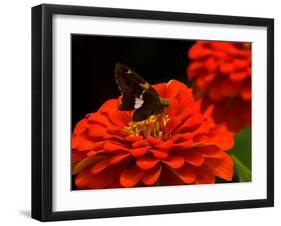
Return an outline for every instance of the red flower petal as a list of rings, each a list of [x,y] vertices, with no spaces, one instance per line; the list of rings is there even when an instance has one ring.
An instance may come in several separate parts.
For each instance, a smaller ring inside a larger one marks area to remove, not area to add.
[[[206,70],[207,68],[208,73],[212,73],[216,71],[218,66],[216,61],[214,57],[208,57],[205,62]]]
[[[185,90],[187,91],[182,91],[177,94],[177,99],[180,107],[181,107],[188,108],[184,110],[189,110],[189,106],[195,104],[194,101],[191,90]]]
[[[159,83],[155,85],[152,85],[152,86],[158,93],[161,97],[166,98],[166,90],[167,86],[166,85],[168,84],[164,83]]]
[[[126,151],[129,150],[122,145],[118,143],[108,142],[107,141],[104,145],[104,150],[110,152],[122,151]]]
[[[146,170],[143,174],[142,178],[142,182],[147,185],[152,185],[156,183],[160,176],[161,172],[161,165],[159,164],[157,165],[153,168],[149,170]]]
[[[239,72],[234,72],[230,74],[230,79],[235,82],[241,81],[242,80],[246,78],[247,76],[248,78],[248,74],[247,71],[243,71]]]
[[[242,70],[248,67],[250,63],[251,62],[247,59],[240,59],[236,58],[233,60],[233,64],[237,70]]]
[[[173,117],[177,115],[179,110],[180,110],[179,107],[179,106],[178,102],[176,98],[171,98],[173,99],[169,99],[169,103],[170,103],[169,107],[166,109],[166,113],[171,117]]]
[[[131,135],[124,138],[127,139],[125,140],[132,142],[140,141],[144,139],[143,138],[142,136],[135,136]]]
[[[203,58],[212,54],[212,51],[208,49],[203,47],[203,43],[202,42],[198,42],[194,44],[189,51],[189,57],[190,59]]]
[[[234,47],[233,43],[229,42],[221,42],[211,41],[213,42],[209,42],[209,44],[213,50],[225,52],[232,55],[235,55],[239,53],[239,50],[238,49]]]
[[[136,157],[137,158],[141,157],[147,153],[147,151],[151,148],[149,145],[148,147],[138,148],[132,148],[128,150],[132,156]]]
[[[106,116],[98,112],[90,114],[89,114],[87,118],[90,123],[96,123],[101,125],[105,127],[112,125],[111,123]]]
[[[73,136],[76,135],[80,135],[87,129],[89,125],[88,126],[88,121],[87,119],[83,119],[77,123],[75,127],[73,132]]]
[[[193,134],[191,133],[185,133],[183,134],[178,134],[174,135],[171,139],[172,140],[174,144],[176,144],[191,140],[193,138]]]
[[[160,179],[159,178],[160,184],[161,185],[183,185],[184,183],[176,174],[176,173],[167,167],[163,166],[161,170]]]
[[[76,162],[81,160],[85,158],[86,156],[86,154],[84,152],[72,151],[72,162]]]
[[[131,155],[128,153],[120,153],[118,154],[117,154],[110,158],[110,163],[113,164],[119,163],[121,161],[125,159]]]
[[[166,142],[155,146],[155,148],[160,149],[158,150],[163,150],[167,151],[167,150],[171,149],[171,148],[173,144],[172,140],[170,140],[166,141]]]
[[[225,100],[221,100],[223,101],[216,102],[213,107],[214,107],[213,113],[214,121],[219,124],[221,124],[225,121],[225,117],[227,114],[226,110],[228,109],[225,108],[226,102]]]
[[[215,178],[214,174],[211,169],[203,165],[203,166],[196,168],[196,178],[195,183],[198,184],[208,184],[215,183]]]
[[[86,169],[84,170],[78,174],[75,180],[75,185],[79,187],[79,188],[83,188],[87,186],[89,182],[89,178],[91,177],[90,169]]]
[[[212,136],[211,137],[212,142],[216,144],[216,146],[223,150],[227,150],[231,149],[234,145],[233,133],[229,132],[224,126],[219,126],[221,127],[216,127],[212,128],[210,132],[211,132]]]
[[[179,128],[177,128],[175,132],[183,133],[192,132],[197,128],[196,126],[198,126],[199,129],[199,127],[202,122],[202,115],[198,114],[197,115],[193,115],[193,116],[188,118]]]
[[[136,185],[139,181],[141,178],[143,174],[143,171],[135,165],[134,165],[128,169],[125,170],[121,173],[120,178],[120,184],[124,187],[132,187]]]
[[[110,118],[111,122],[115,124],[115,125],[122,126],[124,127],[128,125],[131,119],[131,118],[126,112],[122,112],[116,111],[118,112],[112,112],[107,116]]]
[[[206,89],[207,91],[208,87],[215,78],[216,76],[216,74],[212,73],[207,73],[209,74],[205,74],[203,78],[197,79],[195,84],[197,89],[201,89],[203,92],[198,96],[201,96],[205,91]]]
[[[214,174],[219,177],[228,181],[231,181],[233,177],[233,161],[230,156],[225,153],[223,153],[224,159],[224,161],[219,165],[215,168],[213,170]]]
[[[124,128],[123,126],[113,126],[115,125],[108,127],[107,126],[106,130],[108,134],[112,135],[116,135],[120,137],[120,136],[123,137],[127,136],[128,134],[128,133]],[[107,138],[106,136],[105,138]]]
[[[222,158],[214,158],[206,157],[205,160],[204,164],[210,168],[213,169],[217,167],[222,164],[222,163],[224,160],[224,158],[220,157]],[[223,155],[223,152],[222,153]]]
[[[209,98],[213,101],[217,101],[221,99],[223,95],[222,92],[221,88],[220,83],[215,83],[213,84],[211,89],[209,89]],[[225,90],[227,90],[226,88]]]
[[[151,145],[147,142],[149,141],[143,140],[135,142],[132,144],[133,149],[134,148],[138,148],[147,146]]]
[[[159,161],[159,160],[152,156],[147,156],[137,159],[136,164],[138,166],[142,169],[146,170],[149,169],[153,168]]]
[[[192,169],[194,168],[186,164],[181,168],[176,170],[177,174],[184,183],[188,183],[189,184],[193,183],[196,177],[196,174],[194,169]]]
[[[251,88],[251,82],[247,82],[249,83],[245,84],[241,92],[241,96],[244,100],[249,101],[250,101],[252,97]]]
[[[185,85],[182,83],[175,80],[170,80],[167,85],[166,94],[166,98],[170,98],[174,97],[182,90],[186,90],[186,85]]]
[[[75,174],[79,173],[87,167],[88,167],[94,164],[99,161],[103,160],[106,157],[103,155],[99,155],[101,156],[91,157],[87,157],[82,160],[78,162],[72,170],[72,174],[75,175]]]
[[[164,129],[164,133],[165,135],[170,134],[168,135],[172,134],[175,129],[180,126],[181,122],[180,118],[178,117],[174,117],[170,119],[166,125]]]
[[[236,83],[226,79],[223,80],[218,84],[219,88],[218,86],[218,91],[220,91],[222,96],[229,97],[231,97],[235,95],[240,92],[241,88],[241,84],[240,83]]]
[[[116,177],[116,175],[111,173],[113,173],[113,171],[109,168],[108,168],[103,171],[97,174],[92,174],[90,178],[89,179],[89,185],[88,183],[89,188],[94,189],[99,189],[109,187],[114,181]]]
[[[193,63],[188,66],[190,67],[187,67],[186,71],[189,77],[189,80],[192,80],[198,76],[202,75],[203,74],[207,73],[207,69],[203,66],[205,66],[203,63],[199,62],[193,62]]]
[[[107,101],[100,107],[100,110],[99,108],[98,112],[108,114],[106,113],[111,112],[118,111],[119,101],[116,99],[111,99]]]
[[[92,167],[91,172],[93,174],[97,174],[99,173],[106,168],[111,164],[109,160],[111,159],[108,158],[106,158],[102,160],[97,163]]]
[[[165,159],[161,161],[163,162],[169,166],[174,169],[177,169],[183,166],[184,164],[184,158],[180,156],[170,156]]]
[[[124,162],[126,163],[122,163],[110,166],[105,169],[99,173],[97,174],[92,174],[90,178],[89,177],[89,182],[88,186],[90,189],[101,188],[105,188],[114,186],[118,185],[119,177],[122,171],[124,171],[124,169],[128,167],[128,163]]]
[[[173,144],[173,150],[186,150],[192,147],[193,145],[193,141],[191,140],[187,140],[189,141],[180,142],[182,143]]]
[[[160,150],[154,149],[149,151],[153,154],[153,156],[158,159],[163,159],[167,158],[169,153],[167,152],[169,151],[164,150]]]
[[[221,150],[216,146],[212,145],[208,146],[207,146],[196,148],[195,147],[194,151],[198,152],[204,156],[214,156],[219,154],[220,152],[221,154]]]
[[[200,153],[198,153],[194,151],[188,151],[187,149],[187,151],[183,153],[183,157],[186,162],[192,165],[197,166],[201,166],[204,162],[204,158],[202,154]]]
[[[88,151],[87,153],[87,157],[92,157],[96,156],[99,152],[97,151]]]
[[[231,62],[223,62],[218,66],[220,66],[219,68],[220,72],[226,74],[231,73],[235,71],[235,67],[233,63]]]
[[[95,145],[96,144],[92,141],[83,137],[84,136],[73,136],[72,139],[72,148],[78,151],[88,151],[94,149]]]
[[[89,127],[88,132],[89,136],[93,138],[102,138],[107,136],[108,134],[105,127],[98,125],[91,125],[93,126]]]
[[[93,157],[102,152],[103,152],[104,142],[96,142],[94,148],[93,146],[92,150],[87,152],[87,157]]]
[[[162,141],[160,139],[150,136],[146,138],[146,140],[150,145],[154,146],[155,145],[162,144]]]

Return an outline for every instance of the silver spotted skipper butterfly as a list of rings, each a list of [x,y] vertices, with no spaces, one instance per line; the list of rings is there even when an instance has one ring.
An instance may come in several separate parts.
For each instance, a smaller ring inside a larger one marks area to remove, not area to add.
[[[161,98],[157,92],[151,85],[135,72],[131,69],[123,64],[117,63],[115,69],[115,73],[116,81],[118,85],[122,95],[122,99],[119,108],[122,112],[122,110],[126,111],[135,110],[132,118],[134,122],[142,121],[148,119],[152,115],[158,115],[164,112],[165,108],[169,106],[168,100]]]

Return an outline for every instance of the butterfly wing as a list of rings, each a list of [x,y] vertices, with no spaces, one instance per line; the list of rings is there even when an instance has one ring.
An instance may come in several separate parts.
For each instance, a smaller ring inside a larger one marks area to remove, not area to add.
[[[122,98],[121,103],[118,110],[136,110],[133,115],[133,121],[141,121],[147,119],[150,115],[154,114],[158,114],[164,111],[164,106],[161,102],[160,97],[156,90],[151,87],[144,79],[131,69],[123,64],[118,63],[116,64],[115,73],[116,81],[122,94]]]
[[[143,88],[139,85],[146,83],[146,81],[129,68],[122,64],[118,63],[116,64],[115,73],[116,81],[118,85],[122,95],[121,105],[119,107],[120,110],[134,110],[135,108],[135,104],[136,98],[140,98],[142,93],[143,93]]]
[[[157,114],[161,113],[164,109],[164,106],[161,104],[160,99],[158,93],[156,96],[155,93],[156,91],[152,88],[151,88],[152,90],[149,89],[148,91],[143,94],[143,103],[141,107],[137,109],[136,110],[133,115],[133,121],[135,122],[142,121],[148,118],[150,115]]]

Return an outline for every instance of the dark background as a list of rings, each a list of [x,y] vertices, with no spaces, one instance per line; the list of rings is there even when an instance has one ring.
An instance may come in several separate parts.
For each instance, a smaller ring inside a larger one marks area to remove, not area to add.
[[[83,35],[73,34],[71,43],[72,57],[72,128],[74,128],[75,124],[89,113],[94,112],[106,101],[111,98],[116,98],[121,95],[116,83],[114,75],[115,66],[117,62],[123,63],[135,71],[151,84],[162,82],[167,82],[171,79],[176,79],[188,84],[186,73],[186,67],[188,63],[187,51],[194,43],[193,41],[185,40],[160,39],[144,38],[120,37]]]

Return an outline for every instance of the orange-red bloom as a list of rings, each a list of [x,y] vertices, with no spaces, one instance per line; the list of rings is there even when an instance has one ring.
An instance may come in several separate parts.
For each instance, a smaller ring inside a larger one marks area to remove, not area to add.
[[[76,125],[72,138],[72,172],[75,176],[75,184],[78,189],[84,189],[162,185],[196,184],[215,183],[215,177],[219,177],[231,182],[233,175],[233,161],[225,151],[233,148],[233,134],[224,127],[215,125],[208,114],[201,115],[199,104],[194,101],[191,89],[179,82],[174,80],[167,83],[162,83],[153,86],[162,97],[169,100],[170,105],[162,115],[152,115],[147,120],[140,122],[132,122],[132,112],[117,110],[121,99],[111,99],[104,103],[97,112],[89,114]]]
[[[193,87],[193,93],[196,98],[202,97],[202,110],[207,109],[209,105],[213,105],[213,115],[216,123],[225,123],[230,130],[237,132],[243,127],[251,124],[251,44],[247,43],[227,42],[203,41],[199,41],[192,46],[188,53],[188,55],[192,62],[187,68],[187,74],[190,80],[194,80]]]

